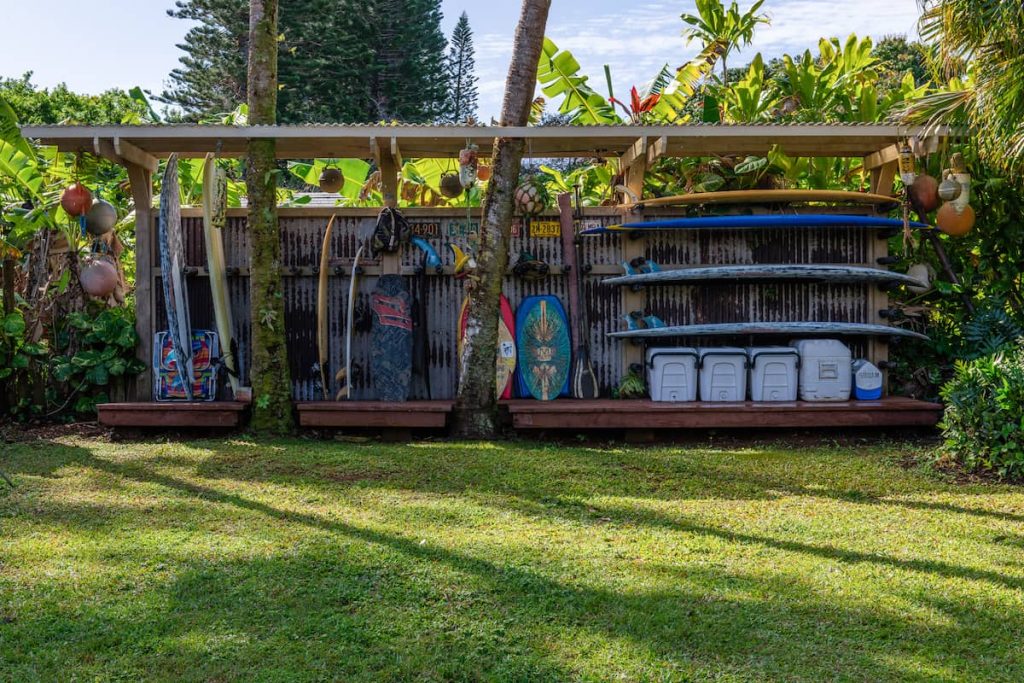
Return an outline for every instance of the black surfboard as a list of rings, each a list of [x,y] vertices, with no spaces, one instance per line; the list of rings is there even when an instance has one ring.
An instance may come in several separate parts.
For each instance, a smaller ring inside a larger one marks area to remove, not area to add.
[[[413,342],[412,297],[406,282],[401,275],[384,275],[379,278],[371,297],[371,305],[373,318],[372,335],[371,377],[379,400],[390,402],[403,402],[408,400],[412,376]]]

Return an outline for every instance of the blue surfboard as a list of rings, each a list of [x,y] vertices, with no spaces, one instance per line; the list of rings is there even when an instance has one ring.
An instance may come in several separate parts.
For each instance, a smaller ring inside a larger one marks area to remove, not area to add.
[[[874,216],[830,214],[765,214],[761,215],[707,216],[684,218],[672,218],[589,228],[580,234],[600,234],[645,231],[700,229],[808,228],[829,227],[853,227],[883,229],[902,229],[904,225],[903,220]],[[930,225],[911,221],[910,226],[916,229],[931,229]]]
[[[552,400],[560,396],[568,396],[571,370],[571,340],[569,323],[563,306],[557,297],[549,295],[527,297],[519,305],[516,316],[516,341],[518,361],[516,372],[517,396],[542,400]]]

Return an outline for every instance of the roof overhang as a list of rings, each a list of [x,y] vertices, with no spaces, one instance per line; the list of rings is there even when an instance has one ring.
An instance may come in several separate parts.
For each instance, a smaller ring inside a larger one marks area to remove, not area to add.
[[[66,152],[86,152],[139,163],[130,158],[163,158],[174,152],[184,156],[200,156],[213,151],[225,156],[243,156],[250,139],[276,139],[278,157],[287,159],[320,158],[373,158],[377,149],[387,148],[406,158],[452,158],[469,142],[476,144],[484,155],[491,153],[495,138],[521,138],[527,141],[527,155],[535,157],[620,157],[644,149],[657,149],[656,156],[763,155],[776,145],[790,156],[864,157],[884,151],[902,139],[916,139],[933,150],[938,140],[952,133],[945,127],[924,128],[887,124],[761,124],[743,125],[691,124],[663,126],[549,126],[525,127],[397,125],[360,125],[242,126],[171,124],[131,126],[23,126],[23,135]]]

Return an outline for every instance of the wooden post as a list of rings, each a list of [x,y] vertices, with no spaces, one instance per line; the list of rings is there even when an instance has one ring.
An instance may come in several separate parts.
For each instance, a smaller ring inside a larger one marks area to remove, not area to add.
[[[398,204],[398,175],[401,167],[400,154],[396,139],[392,138],[389,145],[383,145],[375,138],[371,138],[371,147],[380,172],[382,193],[385,207],[395,208]],[[383,254],[381,260],[382,274],[398,274],[400,270],[400,252]]]
[[[628,215],[630,220],[642,220],[642,209],[638,213],[629,208],[634,202],[633,198],[642,199],[644,178],[646,172],[648,152],[646,137],[641,137],[621,158],[621,168],[625,170],[625,186],[629,191],[626,197]],[[622,287],[623,314],[628,316],[632,311],[645,309],[647,302],[646,288],[636,291],[629,287]],[[622,345],[620,377],[625,375],[633,363],[643,363],[643,346],[625,340]],[[638,257],[646,257],[647,247],[647,239],[643,237],[635,239],[628,238],[622,241],[623,259],[627,262]]]
[[[136,330],[140,339],[137,357],[148,368],[135,378],[131,392],[134,401],[147,401],[152,399],[153,376],[152,368],[154,321],[159,319],[155,311],[154,286],[154,238],[152,172],[134,163],[126,162],[135,209],[136,221],[135,229],[136,237],[135,251],[136,269],[135,299],[136,303]]]
[[[869,168],[871,173],[871,192],[888,196],[893,196],[893,185],[898,166],[898,149],[894,145],[864,159],[865,168]],[[890,308],[889,294],[876,287],[869,288],[868,303],[869,309],[868,322],[885,325],[889,322],[881,316],[880,311]],[[889,360],[889,346],[887,340],[871,337],[868,343],[868,359],[878,367]],[[868,253],[870,267],[878,267],[878,259],[889,256],[888,240],[881,239],[869,232],[866,237],[870,242]],[[888,394],[888,371],[882,368],[883,382],[883,394]]]

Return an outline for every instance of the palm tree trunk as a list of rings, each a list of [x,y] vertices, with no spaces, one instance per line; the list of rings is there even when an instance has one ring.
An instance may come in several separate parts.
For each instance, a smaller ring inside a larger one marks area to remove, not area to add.
[[[484,200],[475,278],[470,289],[466,341],[467,362],[460,381],[454,414],[455,431],[462,437],[483,438],[495,435],[498,430],[495,372],[499,302],[503,280],[508,264],[514,193],[525,148],[525,140],[500,137],[496,142],[492,159],[492,175]],[[537,72],[551,0],[523,0],[506,87],[500,123],[507,126],[522,126],[527,124],[536,83]]]
[[[253,427],[259,431],[278,433],[290,431],[293,426],[289,370],[284,324],[285,318],[281,269],[281,249],[278,230],[276,164],[276,141],[271,139],[249,141],[246,174],[251,249],[250,258],[250,297],[252,344]],[[278,80],[278,0],[252,0],[250,4],[250,33],[247,82],[250,125],[271,125],[276,123]]]

